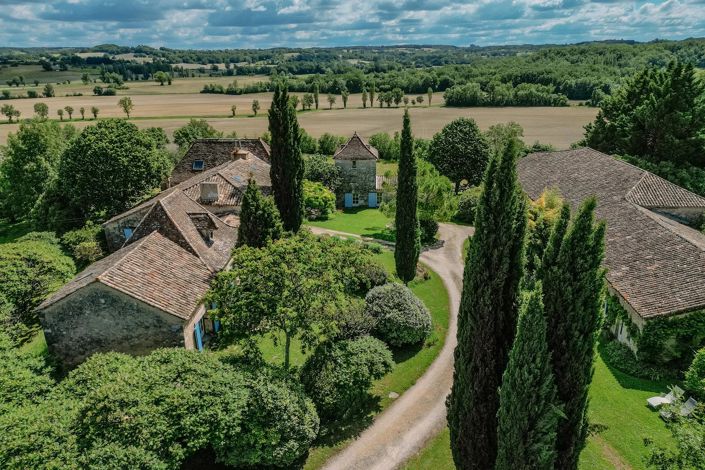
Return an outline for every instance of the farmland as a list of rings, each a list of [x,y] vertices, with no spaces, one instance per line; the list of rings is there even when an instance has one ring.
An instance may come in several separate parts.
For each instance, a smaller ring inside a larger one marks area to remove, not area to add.
[[[130,82],[130,89],[119,92],[131,96],[135,106],[132,116],[139,127],[162,126],[169,135],[192,117],[205,118],[216,128],[227,133],[234,131],[240,136],[247,137],[260,136],[267,128],[266,111],[271,103],[271,94],[221,95],[195,93],[163,93],[163,92],[197,87],[194,83],[204,84],[212,79],[193,79],[175,80],[173,86],[161,86],[152,82]],[[450,121],[458,117],[473,117],[483,130],[495,123],[516,121],[525,129],[525,141],[531,143],[537,140],[552,144],[558,148],[565,148],[582,137],[584,125],[594,118],[596,109],[587,107],[500,107],[459,108],[440,106],[441,95],[435,94],[433,107],[418,106],[411,109],[414,134],[419,137],[430,138]],[[327,95],[322,95],[320,109],[316,111],[299,112],[299,122],[311,135],[318,136],[326,132],[344,135],[357,131],[367,137],[378,132],[394,132],[400,128],[403,108],[362,108],[361,94],[349,96],[348,109],[342,109],[342,99],[338,95],[332,109],[328,109]],[[85,107],[87,117],[93,105],[100,109],[99,117],[125,117],[117,103],[119,96],[81,96],[12,100],[12,104],[21,112],[23,118],[31,116],[35,102],[45,102],[49,107],[50,117],[56,118],[56,111],[70,105],[75,109],[74,120],[79,117],[78,108]],[[17,124],[1,124],[0,129],[0,144],[6,142],[8,133],[17,130]],[[256,99],[260,102],[261,110],[257,117],[252,117],[251,103]],[[237,118],[230,118],[232,104],[237,106]],[[80,128],[91,123],[87,120],[73,123]]]

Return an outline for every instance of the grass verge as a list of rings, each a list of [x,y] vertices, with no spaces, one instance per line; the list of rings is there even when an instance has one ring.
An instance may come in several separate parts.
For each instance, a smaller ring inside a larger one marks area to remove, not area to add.
[[[350,233],[381,240],[394,241],[394,235],[393,230],[388,226],[392,221],[379,210],[371,208],[356,208],[336,211],[328,220],[322,221],[311,221],[306,223],[309,225],[332,230]]]

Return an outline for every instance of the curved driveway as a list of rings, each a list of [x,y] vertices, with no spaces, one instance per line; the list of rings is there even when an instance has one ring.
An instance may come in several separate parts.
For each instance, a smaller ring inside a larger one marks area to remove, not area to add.
[[[473,232],[473,228],[449,224],[440,224],[439,234],[444,243],[442,247],[424,251],[419,258],[440,276],[449,294],[451,314],[445,344],[439,355],[419,380],[388,408],[375,419],[372,425],[360,434],[357,439],[326,463],[323,470],[348,470],[352,469],[377,470],[395,469],[424,447],[427,441],[441,431],[446,424],[445,400],[452,384],[453,364],[453,353],[456,345],[457,315],[460,301],[463,270],[462,247],[465,240]]]

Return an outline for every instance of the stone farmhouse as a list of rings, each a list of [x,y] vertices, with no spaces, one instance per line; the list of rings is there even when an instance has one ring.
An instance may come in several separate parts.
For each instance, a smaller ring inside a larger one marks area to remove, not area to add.
[[[111,254],[88,267],[38,307],[49,350],[69,369],[96,352],[117,351],[140,355],[160,347],[180,347],[202,349],[210,334],[220,326],[205,316],[206,308],[201,301],[214,274],[226,267],[236,242],[241,202],[249,178],[254,178],[265,193],[270,193],[269,164],[233,141],[229,141],[228,160],[222,162],[219,158],[201,158],[214,166],[195,171],[193,175],[168,188],[155,197],[105,222],[104,227]],[[201,153],[206,153],[203,147],[214,146],[221,150],[224,146],[221,140],[195,143]],[[175,171],[176,180],[181,180],[180,164]],[[194,158],[187,152],[183,160]]]
[[[628,319],[617,317],[609,327],[619,340],[636,352],[637,343],[632,336],[643,331],[648,323],[660,319],[681,317],[705,310],[705,235],[687,225],[705,214],[705,199],[646,171],[620,160],[588,148],[574,150],[530,154],[518,162],[519,179],[526,193],[534,200],[546,189],[555,189],[574,208],[590,195],[597,198],[596,216],[607,223],[605,261],[608,290],[617,299],[628,315]]]
[[[336,165],[341,171],[342,183],[337,195],[337,206],[346,208],[361,207],[378,207],[378,193],[376,169],[376,163],[379,158],[378,151],[367,143],[355,132],[348,142],[340,147],[333,156]]]

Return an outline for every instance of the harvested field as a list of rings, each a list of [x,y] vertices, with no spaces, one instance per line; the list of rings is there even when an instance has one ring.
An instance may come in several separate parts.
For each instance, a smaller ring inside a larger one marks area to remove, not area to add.
[[[141,127],[160,126],[169,134],[193,117],[204,117],[215,127],[227,133],[235,131],[241,136],[253,137],[261,135],[267,128],[266,110],[270,107],[271,93],[245,95],[181,94],[132,96],[135,107],[132,114],[135,123]],[[431,107],[414,107],[410,109],[414,134],[419,137],[430,138],[451,120],[460,117],[473,117],[482,128],[486,129],[493,124],[516,120],[525,130],[524,140],[529,144],[537,140],[552,144],[558,148],[565,148],[582,137],[584,125],[594,118],[597,109],[577,106],[563,107],[448,108],[435,105]],[[299,121],[302,127],[313,136],[319,136],[326,132],[349,136],[354,130],[366,137],[378,132],[392,132],[400,130],[403,108],[361,108],[360,95],[351,95],[346,109],[334,106],[332,110],[328,110],[327,104],[317,111],[299,112]],[[55,118],[57,109],[70,105],[74,108],[74,118],[80,117],[79,108],[83,106],[90,117],[90,107],[97,106],[100,110],[99,117],[125,117],[117,103],[120,97],[84,96],[43,99],[12,100],[12,104],[26,117],[33,115],[33,104],[39,101],[48,103],[51,117]],[[17,124],[1,124],[0,129],[0,143],[5,143],[8,133],[16,130]],[[251,104],[253,99],[259,99],[261,109],[258,117],[252,117]],[[230,107],[237,104],[237,118],[230,118]],[[81,128],[91,121],[74,121],[73,124]],[[439,94],[433,101],[442,99]],[[338,96],[337,106],[342,102]],[[321,96],[321,105],[326,97]]]

